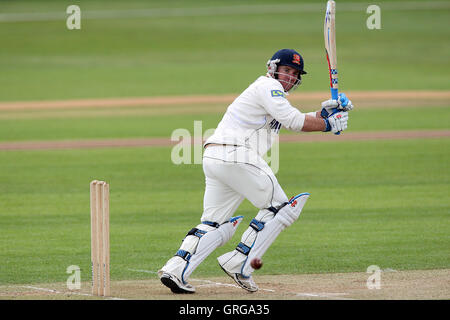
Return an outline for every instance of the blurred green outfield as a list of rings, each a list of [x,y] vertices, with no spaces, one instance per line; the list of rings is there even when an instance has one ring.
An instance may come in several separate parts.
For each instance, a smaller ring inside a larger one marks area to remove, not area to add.
[[[58,140],[127,138],[165,137],[169,139],[173,131],[179,128],[188,129],[193,136],[194,130],[194,121],[202,121],[202,133],[209,129],[215,128],[227,106],[223,104],[221,112],[174,115],[147,115],[142,108],[135,114],[129,110],[132,114],[110,112],[104,116],[89,116],[89,112],[72,117],[64,117],[64,111],[36,118],[40,112],[32,112],[29,118],[20,118],[20,116],[31,112],[14,113],[16,118],[10,115],[5,119],[0,118],[0,142]],[[404,130],[430,130],[449,129],[450,117],[450,108],[440,107],[426,107],[427,113],[423,113],[424,107],[411,107],[406,113],[404,108],[392,109],[387,108],[379,109],[363,109],[353,113],[349,123],[351,127],[348,131],[355,132],[363,131]],[[282,134],[297,134],[283,129]]]
[[[164,9],[160,16],[82,20],[82,30],[67,31],[64,21],[0,22],[0,101],[238,93],[263,72],[265,63],[272,53],[282,47],[294,47],[304,55],[308,76],[298,91],[327,91],[327,79],[322,36],[323,10],[302,12],[296,7],[275,13],[218,14],[218,7],[256,4],[273,5],[272,1],[54,1],[0,1],[0,14],[24,12],[64,12],[68,4],[79,3],[82,11],[146,9],[171,8],[213,8],[211,15],[170,16],[170,10]],[[0,284],[63,282],[67,280],[66,267],[79,264],[83,281],[90,279],[89,181],[102,178],[111,183],[111,280],[148,278],[156,276],[132,270],[156,271],[177,249],[186,232],[198,223],[202,209],[204,179],[201,165],[175,165],[170,162],[171,147],[21,151],[0,151]],[[282,233],[264,257],[265,267],[258,274],[316,273],[364,271],[370,265],[401,270],[450,268],[450,170],[450,139],[430,139],[281,144],[279,180],[288,195],[308,191],[312,194],[299,221]],[[448,90],[449,79],[450,31],[448,25],[450,10],[442,1],[430,1],[430,10],[417,10],[410,2],[394,1],[405,4],[405,10],[382,10],[382,30],[366,30],[366,10],[338,12],[338,59],[343,90]],[[197,106],[186,105],[183,114],[151,113],[145,108],[62,110],[0,110],[0,142],[114,138],[168,137],[175,128],[185,128],[192,132],[194,120],[203,120],[203,129],[214,128],[227,105],[214,105],[210,111],[188,113]],[[352,111],[349,131],[363,131],[449,129],[450,108],[431,104],[407,108],[363,108]],[[216,256],[234,247],[256,212],[246,200],[236,213],[246,216],[234,239],[214,253],[198,269],[192,277],[223,275],[215,261]],[[305,2],[281,1],[287,6]],[[367,2],[353,1],[355,5],[364,6]]]
[[[304,1],[254,1],[164,1],[160,0],[104,1],[17,1],[5,0],[0,2],[0,15],[14,12],[61,13],[62,19],[54,21],[1,22],[0,35],[2,46],[0,53],[0,101],[61,99],[101,97],[238,93],[265,70],[265,63],[277,49],[285,47],[295,47],[305,58],[305,69],[309,72],[299,90],[310,91],[326,90],[327,82],[323,43],[323,10],[318,2],[309,2],[310,10]],[[397,90],[448,89],[450,61],[450,30],[448,26],[450,7],[447,1],[428,1],[432,10],[421,9],[426,1],[407,2],[401,7],[402,1],[379,2],[382,12],[382,30],[368,30],[365,23],[368,16],[364,9],[372,2],[358,1],[337,1],[337,29],[338,63],[341,88],[355,90]],[[67,30],[64,13],[67,5],[79,3],[82,15],[81,30]],[[113,12],[111,19],[83,19],[83,13],[87,18],[92,11]],[[188,15],[169,16],[173,9],[189,7]],[[147,9],[148,17],[135,17],[129,10]],[[221,7],[244,6],[242,14],[239,9],[226,14]],[[191,8],[212,8],[209,15],[202,14],[202,10]],[[278,12],[274,14],[268,6],[278,7]],[[351,12],[351,2],[360,9]],[[258,13],[258,5],[266,9]],[[255,10],[247,9],[254,4]],[[120,9],[125,17],[120,17]]]
[[[80,265],[82,279],[87,281],[90,277],[89,181],[96,178],[108,180],[111,185],[111,273],[112,280],[148,278],[156,275],[131,271],[138,270],[157,271],[168,258],[175,253],[185,234],[199,222],[202,206],[204,179],[201,165],[175,166],[169,162],[171,147],[153,148],[119,148],[113,149],[0,152],[0,204],[1,231],[0,236],[0,283],[64,282],[67,278],[66,268],[71,265]],[[450,176],[448,168],[450,142],[448,138],[435,140],[375,141],[362,142],[282,144],[280,150],[280,167],[278,179],[288,195],[309,191],[312,195],[299,220],[282,234],[264,256],[265,266],[257,274],[321,273],[330,272],[364,272],[369,265],[398,270],[449,268],[450,226],[448,217],[450,208],[449,189]],[[235,214],[244,214],[245,220],[231,241],[211,255],[192,277],[219,276],[223,274],[214,258],[237,245],[242,232],[257,212],[246,200]]]

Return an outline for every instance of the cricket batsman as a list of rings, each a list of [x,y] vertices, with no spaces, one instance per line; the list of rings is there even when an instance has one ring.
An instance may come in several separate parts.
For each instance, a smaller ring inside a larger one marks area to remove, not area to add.
[[[195,289],[188,281],[191,274],[208,255],[231,239],[243,217],[233,215],[244,199],[248,199],[258,210],[256,215],[242,236],[235,249],[218,257],[219,266],[242,288],[250,292],[259,290],[252,277],[253,269],[250,264],[253,258],[261,258],[282,231],[297,221],[310,193],[301,193],[289,199],[278,182],[273,171],[263,157],[277,138],[281,127],[298,132],[307,132],[318,131],[336,133],[347,129],[348,111],[354,108],[350,100],[342,92],[337,100],[329,100],[322,102],[322,109],[315,112],[303,113],[289,103],[286,96],[301,84],[302,76],[306,74],[303,57],[296,51],[291,49],[283,49],[276,52],[267,63],[267,74],[258,78],[229,105],[215,132],[204,144],[203,169],[205,176],[204,210],[199,223],[187,233],[179,249],[158,272],[161,282],[175,293],[194,293]]]

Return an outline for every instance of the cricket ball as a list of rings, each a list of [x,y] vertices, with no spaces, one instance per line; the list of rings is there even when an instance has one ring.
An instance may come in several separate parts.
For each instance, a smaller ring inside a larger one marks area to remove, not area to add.
[[[259,269],[261,268],[263,263],[261,259],[259,258],[253,258],[250,263],[251,267],[254,269]]]

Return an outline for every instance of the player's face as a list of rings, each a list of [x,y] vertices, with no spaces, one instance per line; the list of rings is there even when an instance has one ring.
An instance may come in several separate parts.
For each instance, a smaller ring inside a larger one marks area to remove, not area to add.
[[[278,73],[278,80],[282,85],[283,87],[286,92],[290,90],[294,85],[297,80],[299,72],[300,71],[296,69],[289,66],[279,66],[277,71]]]

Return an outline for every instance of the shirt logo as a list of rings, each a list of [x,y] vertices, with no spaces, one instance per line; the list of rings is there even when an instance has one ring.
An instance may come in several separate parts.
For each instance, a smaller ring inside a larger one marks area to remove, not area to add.
[[[284,92],[280,90],[271,90],[271,96],[274,97],[284,97]]]
[[[278,134],[280,130],[282,125],[277,120],[273,119],[269,125],[271,129],[272,130],[276,133]]]

